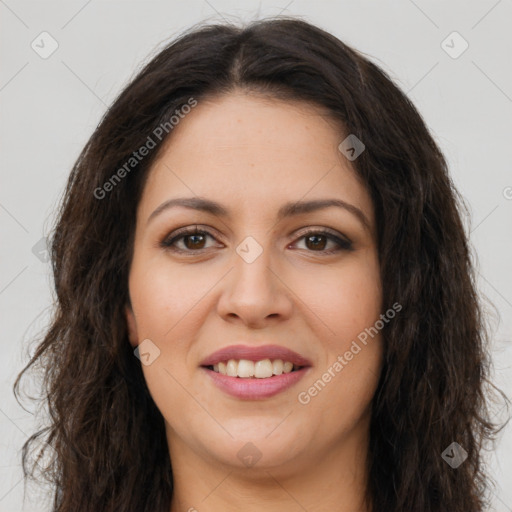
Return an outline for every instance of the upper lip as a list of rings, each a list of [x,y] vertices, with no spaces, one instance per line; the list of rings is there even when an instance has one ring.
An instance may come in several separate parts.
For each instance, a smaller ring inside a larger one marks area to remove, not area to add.
[[[301,355],[287,348],[276,345],[253,346],[243,345],[232,345],[218,350],[206,357],[200,364],[202,366],[209,366],[233,359],[237,360],[244,359],[256,362],[264,359],[268,359],[272,360],[279,359],[290,362],[297,366],[311,366],[311,362]]]

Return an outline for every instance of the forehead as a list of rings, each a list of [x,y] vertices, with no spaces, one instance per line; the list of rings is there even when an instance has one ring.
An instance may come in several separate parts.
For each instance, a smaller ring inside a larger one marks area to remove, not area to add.
[[[234,204],[234,209],[277,208],[283,203],[292,200],[338,197],[355,205],[364,211],[371,222],[373,211],[371,201],[367,192],[350,163],[338,150],[338,145],[347,136],[341,126],[319,108],[304,102],[276,100],[243,93],[233,93],[201,101],[174,127],[151,170],[145,187],[142,206],[148,216],[157,205],[171,197],[197,195],[210,198],[225,204]]]

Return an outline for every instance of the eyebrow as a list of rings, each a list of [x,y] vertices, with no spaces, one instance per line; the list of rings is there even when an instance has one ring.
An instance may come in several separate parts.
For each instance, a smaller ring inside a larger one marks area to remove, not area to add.
[[[331,207],[338,207],[344,209],[354,215],[364,226],[367,230],[371,232],[371,227],[367,218],[361,210],[355,206],[340,199],[331,198],[327,199],[318,199],[306,201],[289,202],[281,206],[277,214],[277,222],[287,217],[296,216]],[[202,211],[223,218],[232,218],[229,210],[219,203],[212,200],[199,197],[190,197],[186,198],[175,198],[167,200],[156,208],[148,218],[147,223],[166,210],[176,207],[182,207]]]

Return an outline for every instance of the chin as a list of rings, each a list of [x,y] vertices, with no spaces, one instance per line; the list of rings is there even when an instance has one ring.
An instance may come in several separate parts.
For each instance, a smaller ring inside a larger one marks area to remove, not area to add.
[[[283,418],[273,423],[272,429],[255,427],[250,429],[244,428],[228,428],[234,439],[224,437],[218,442],[212,440],[216,449],[213,456],[226,464],[240,468],[245,467],[255,469],[268,469],[292,463],[301,452],[308,447],[298,444],[299,439],[305,439],[296,432],[294,436],[288,429],[283,429],[277,436],[277,430],[281,427],[272,432]]]

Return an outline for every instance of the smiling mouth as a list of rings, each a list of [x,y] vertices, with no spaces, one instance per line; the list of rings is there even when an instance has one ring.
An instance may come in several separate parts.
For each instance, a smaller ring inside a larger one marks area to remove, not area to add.
[[[203,367],[216,373],[230,377],[244,379],[266,379],[289,373],[295,372],[306,367],[293,364],[288,361],[284,361],[280,359],[271,360],[267,359],[260,360],[255,362],[250,360],[242,359],[239,360],[231,359],[226,361],[222,361],[216,364]]]

